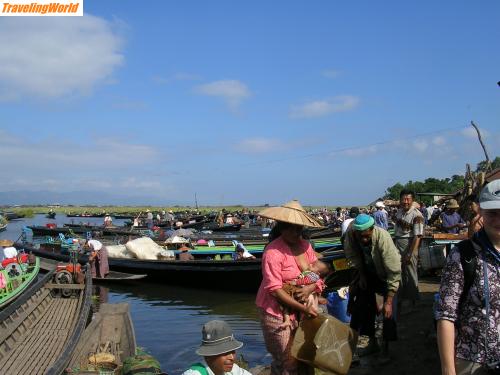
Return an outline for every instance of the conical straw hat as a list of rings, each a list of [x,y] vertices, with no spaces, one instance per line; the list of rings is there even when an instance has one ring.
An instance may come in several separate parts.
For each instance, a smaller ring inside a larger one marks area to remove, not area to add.
[[[0,246],[5,247],[11,246],[15,243],[12,241],[7,239],[4,239],[0,240]]]
[[[319,228],[323,227],[317,220],[307,213],[301,205],[297,200],[293,200],[281,206],[277,207],[273,207],[267,208],[259,212],[259,215],[274,220],[307,227],[312,227]]]

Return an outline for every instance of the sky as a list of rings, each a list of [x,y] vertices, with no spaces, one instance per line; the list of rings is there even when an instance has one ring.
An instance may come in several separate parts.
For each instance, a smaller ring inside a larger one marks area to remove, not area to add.
[[[463,174],[467,163],[474,166],[485,157],[469,122],[473,121],[479,126],[491,157],[500,156],[500,48],[500,2],[494,0],[478,2],[462,1],[377,2],[303,1],[174,1],[84,0],[84,17],[0,17],[0,167],[3,175],[0,192],[67,193],[87,192],[100,196],[141,197],[145,204],[194,204],[195,193],[199,205],[242,205],[280,204],[295,198],[305,205],[339,205],[366,204],[383,195],[386,188],[396,183]]]

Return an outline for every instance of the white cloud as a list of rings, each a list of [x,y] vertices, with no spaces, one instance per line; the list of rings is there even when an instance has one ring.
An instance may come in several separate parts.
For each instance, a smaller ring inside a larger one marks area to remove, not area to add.
[[[371,145],[371,146],[355,148],[345,150],[339,153],[342,155],[348,157],[364,157],[364,156],[376,154],[380,149],[377,145]]]
[[[462,135],[467,138],[478,139],[476,130],[471,126],[470,127],[464,128],[461,132]],[[489,132],[484,129],[479,128],[481,135],[483,139],[488,137],[489,136]]]
[[[342,95],[322,100],[308,102],[302,105],[292,107],[289,116],[292,118],[305,118],[322,117],[333,113],[350,111],[356,108],[360,102],[359,98],[351,95]]]
[[[438,146],[442,146],[446,144],[446,139],[444,137],[440,136],[435,136],[431,141],[433,145]]]
[[[74,143],[63,139],[55,138],[33,142],[23,137],[17,137],[5,131],[0,131],[0,169],[9,174],[9,181],[2,182],[1,190],[32,186],[39,190],[43,188],[50,189],[54,188],[64,189],[70,186],[84,188],[93,187],[100,188],[119,187],[118,182],[124,178],[122,170],[141,176],[141,171],[161,158],[160,151],[150,146],[105,138],[89,139],[83,144]]]
[[[108,81],[115,69],[123,63],[122,40],[115,31],[117,24],[109,22],[101,18],[88,15],[83,17],[4,17],[0,23],[0,87],[0,98],[4,100],[13,100],[25,97],[54,98],[72,94],[88,94],[96,85]]]
[[[251,92],[245,84],[237,80],[221,80],[197,86],[194,91],[202,95],[219,97],[223,99],[231,110],[237,110],[242,101],[250,96]]]
[[[425,152],[428,148],[429,144],[426,140],[422,139],[416,139],[418,140],[414,140],[412,143],[413,146],[416,151],[421,153]]]
[[[322,70],[322,75],[327,78],[333,79],[338,77],[340,75],[340,71],[333,69]]]
[[[286,145],[282,142],[278,140],[265,138],[250,138],[241,141],[233,148],[236,150],[241,152],[250,153],[266,153],[270,152],[281,151],[285,149]]]
[[[162,85],[171,83],[175,81],[193,81],[201,79],[199,75],[181,72],[173,75],[169,77],[165,77],[158,75],[153,76],[152,79],[155,83]]]

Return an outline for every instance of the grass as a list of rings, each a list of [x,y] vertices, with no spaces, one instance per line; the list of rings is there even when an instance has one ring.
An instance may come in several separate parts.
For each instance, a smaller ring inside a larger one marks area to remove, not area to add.
[[[85,213],[96,214],[100,214],[104,212],[118,214],[133,214],[137,215],[141,212],[145,213],[148,209],[153,212],[160,212],[163,210],[172,210],[173,212],[192,211],[196,210],[196,208],[191,206],[62,206],[58,207],[48,206],[25,206],[12,208],[10,210],[19,214],[23,214],[27,217],[33,217],[35,213],[47,213],[51,209],[57,213],[72,214],[81,214]],[[202,215],[211,212],[225,210],[229,212],[241,211],[245,208],[252,211],[259,211],[265,208],[265,206],[252,206],[235,205],[231,206],[199,206],[198,210]],[[333,211],[337,206],[304,206],[307,210],[322,208],[326,208]]]

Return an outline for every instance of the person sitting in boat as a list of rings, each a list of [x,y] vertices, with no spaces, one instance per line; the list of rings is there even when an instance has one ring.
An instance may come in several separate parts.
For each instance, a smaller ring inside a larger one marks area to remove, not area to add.
[[[250,253],[249,253],[242,243],[237,243],[235,247],[235,251],[234,260],[246,260],[255,259],[257,258]]]
[[[4,239],[0,240],[0,262],[7,258],[5,254],[5,248],[11,247],[13,245],[13,241],[7,239]],[[17,255],[17,250],[16,253]],[[16,256],[15,254],[14,256]]]
[[[107,214],[104,219],[104,227],[108,227],[112,226],[112,217],[108,214]]]
[[[235,221],[232,214],[228,214],[226,218],[226,220],[225,224],[230,225],[234,225],[235,223]]]
[[[109,273],[108,254],[106,247],[98,240],[88,240],[88,246],[90,247],[91,253],[89,257],[89,261],[91,268],[92,277],[105,278],[108,273]]]
[[[11,246],[10,246],[3,249],[4,258],[7,259],[18,257],[17,256],[18,253],[16,248]]]
[[[193,255],[190,252],[189,254],[189,250],[192,250],[188,245],[187,243],[180,243],[178,245],[177,243],[177,248],[180,252],[179,255],[179,260],[182,261],[188,261],[193,260],[195,259]]]
[[[196,353],[204,358],[204,362],[191,365],[189,369],[184,371],[182,375],[252,375],[246,370],[241,368],[235,363],[236,355],[236,350],[242,347],[243,343],[235,339],[231,328],[226,322],[218,320],[212,320],[204,325],[202,331],[202,343]]]

